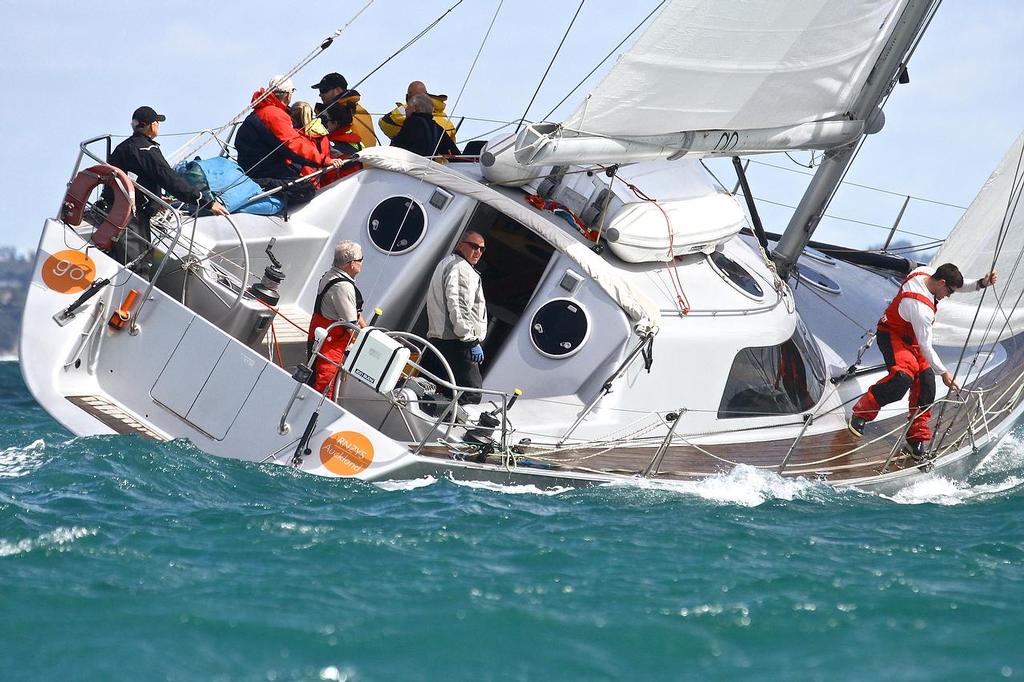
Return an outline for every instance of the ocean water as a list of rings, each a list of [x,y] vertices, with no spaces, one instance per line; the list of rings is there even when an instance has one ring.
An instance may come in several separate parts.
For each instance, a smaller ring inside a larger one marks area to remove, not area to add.
[[[22,383],[16,362],[0,362],[0,680],[985,680],[1024,679],[1024,429],[1007,440],[966,485],[935,479],[891,498],[783,479],[745,469],[695,484],[666,488],[630,485],[550,492],[429,480],[381,485],[315,478],[278,467],[211,458],[185,442],[151,443],[132,437],[72,437],[35,404]]]

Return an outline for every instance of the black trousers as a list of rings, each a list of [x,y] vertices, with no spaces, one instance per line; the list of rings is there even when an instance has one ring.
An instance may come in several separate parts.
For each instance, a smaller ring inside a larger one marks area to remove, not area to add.
[[[471,361],[467,355],[472,345],[458,340],[445,340],[434,338],[429,338],[430,343],[436,346],[451,367],[456,384],[463,387],[482,388],[482,377],[479,365]],[[421,364],[426,370],[443,379],[447,380],[448,374],[434,354],[428,351]],[[459,399],[459,404],[478,404],[481,400],[481,393],[463,393]],[[438,386],[438,392],[448,398],[452,399],[453,393],[445,387]]]
[[[150,221],[149,216],[140,216],[136,219],[132,220],[114,244],[111,254],[116,261],[122,264],[127,264],[149,249],[152,240]],[[141,276],[148,279],[151,274],[153,263],[153,255],[151,251],[142,261],[135,266],[134,271]]]

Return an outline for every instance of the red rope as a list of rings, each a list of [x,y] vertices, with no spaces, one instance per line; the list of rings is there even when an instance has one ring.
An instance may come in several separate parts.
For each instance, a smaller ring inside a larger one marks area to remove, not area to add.
[[[674,253],[674,237],[670,218],[665,210],[657,200],[649,196],[638,187],[620,178],[616,175],[613,179],[619,179],[641,200],[653,203],[661,212],[665,219],[669,242],[668,255],[670,259],[670,265],[668,269],[669,277],[675,291],[677,305],[680,311],[684,316],[690,312],[690,306],[684,291],[676,269],[677,263]]]
[[[272,306],[259,298],[254,299],[275,313],[287,322],[300,331],[308,334],[308,329],[300,326],[285,316],[279,309]]]
[[[276,351],[278,358],[278,364],[280,367],[284,367],[284,363],[283,358],[278,341],[276,335],[276,330],[272,323],[271,326],[272,347]]]

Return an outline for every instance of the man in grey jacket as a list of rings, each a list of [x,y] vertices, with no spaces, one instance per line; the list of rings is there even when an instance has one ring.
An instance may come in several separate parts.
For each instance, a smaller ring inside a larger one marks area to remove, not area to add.
[[[481,277],[474,267],[479,261],[485,248],[485,238],[478,232],[468,231],[462,236],[453,253],[440,262],[432,276],[427,291],[428,340],[437,347],[451,367],[457,386],[480,388],[482,384],[480,366],[485,357],[481,345],[487,330],[487,315]],[[447,378],[447,374],[433,354],[428,354],[423,364],[426,370],[442,378]],[[463,393],[458,402],[475,404],[480,402],[480,393]],[[439,391],[450,399],[453,393],[442,386]]]

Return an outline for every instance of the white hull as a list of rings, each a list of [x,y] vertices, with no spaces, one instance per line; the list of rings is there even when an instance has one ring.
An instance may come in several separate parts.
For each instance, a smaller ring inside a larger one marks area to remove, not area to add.
[[[347,376],[338,403],[324,401],[299,468],[310,473],[374,481],[439,476],[552,486],[588,485],[642,478],[668,482],[698,478],[741,464],[841,484],[889,491],[928,475],[964,478],[1007,432],[1022,411],[1020,367],[1012,374],[1007,346],[987,350],[963,383],[992,381],[984,414],[970,418],[970,443],[962,430],[940,442],[939,457],[926,468],[885,452],[897,449],[905,403],[883,412],[878,431],[860,445],[844,435],[849,403],[879,376],[878,372],[831,385],[856,351],[857,341],[810,283],[795,290],[778,282],[741,236],[718,250],[757,281],[760,295],[744,292],[701,252],[673,264],[624,264],[610,255],[595,256],[584,239],[558,218],[525,207],[514,190],[484,189],[472,169],[459,173],[383,151],[366,169],[324,192],[286,223],[274,218],[237,218],[250,261],[248,284],[271,235],[288,272],[274,329],[277,346],[250,340],[244,323],[264,310],[252,301],[230,313],[209,291],[230,299],[230,258],[219,267],[193,271],[187,287],[169,266],[164,286],[187,305],[155,287],[128,328],[116,331],[105,324],[130,287],[143,292],[148,284],[92,248],[95,277],[115,280],[61,326],[52,317],[75,300],[81,290],[62,292],[45,276],[55,253],[85,250],[87,229],[74,231],[55,219],[45,223],[22,328],[21,367],[30,391],[51,415],[77,435],[132,433],[159,439],[186,438],[211,455],[289,466],[321,397],[282,369],[304,359],[304,327],[317,281],[337,240],[348,238],[364,242],[364,270],[359,281],[370,308],[379,305],[390,328],[416,330],[422,323],[422,285],[469,220],[505,215],[490,234],[498,248],[486,277],[497,277],[502,249],[522,273],[528,254],[540,254],[527,291],[493,309],[502,331],[490,334],[485,386],[497,400],[519,386],[525,393],[509,414],[507,433],[494,430],[492,452],[482,452],[462,423],[438,430],[407,387],[381,396]],[[819,386],[811,402],[773,414],[743,413],[742,391],[729,398],[736,359],[749,349],[789,344],[799,335],[822,359],[801,381]],[[896,287],[885,276],[819,258],[809,260],[835,280],[845,313],[871,321]],[[539,309],[563,298],[586,310],[592,329],[565,358],[544,354],[531,333]],[[368,244],[374,211],[393,196],[412,197],[424,213],[425,228],[411,248],[391,253]],[[237,237],[220,218],[197,220],[194,253],[237,253]],[[637,349],[647,326],[659,326],[650,373]],[[573,176],[566,197],[585,195],[587,178]],[[671,282],[689,297],[691,309],[681,312]],[[796,309],[814,337],[801,331]]]

